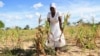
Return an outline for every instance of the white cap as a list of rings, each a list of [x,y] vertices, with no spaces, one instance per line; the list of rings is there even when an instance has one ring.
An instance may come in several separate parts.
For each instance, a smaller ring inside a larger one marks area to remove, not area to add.
[[[52,3],[51,2],[50,7],[56,8],[56,4],[54,3]]]

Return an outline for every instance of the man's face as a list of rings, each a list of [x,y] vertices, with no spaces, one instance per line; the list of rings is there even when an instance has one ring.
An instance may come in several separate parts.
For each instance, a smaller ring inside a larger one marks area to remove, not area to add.
[[[50,7],[50,10],[53,14],[55,12],[55,8],[54,7]]]

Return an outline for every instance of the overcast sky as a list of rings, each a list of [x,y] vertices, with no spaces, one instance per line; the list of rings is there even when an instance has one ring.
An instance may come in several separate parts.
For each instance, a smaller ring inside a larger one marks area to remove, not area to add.
[[[91,22],[91,18],[92,16],[95,17],[95,22],[100,22],[100,0],[0,0],[0,20],[2,20],[5,24],[6,27],[12,27],[17,26],[24,27],[26,25],[31,25],[29,26],[33,28],[36,27],[38,24],[38,19],[40,14],[42,15],[42,19],[45,20],[46,17],[48,12],[49,12],[50,3],[55,3],[57,7],[57,12],[58,10],[61,14],[69,12],[71,15],[71,19],[70,17],[69,22],[76,22],[81,18],[83,18],[83,21],[88,22],[88,21]]]

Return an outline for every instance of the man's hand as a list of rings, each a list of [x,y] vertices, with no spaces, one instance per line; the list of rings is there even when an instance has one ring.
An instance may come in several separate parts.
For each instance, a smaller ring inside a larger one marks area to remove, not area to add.
[[[48,42],[49,44],[49,39]]]
[[[61,27],[60,26],[61,32],[63,32],[63,28]]]
[[[59,39],[59,42],[61,42],[61,39]]]

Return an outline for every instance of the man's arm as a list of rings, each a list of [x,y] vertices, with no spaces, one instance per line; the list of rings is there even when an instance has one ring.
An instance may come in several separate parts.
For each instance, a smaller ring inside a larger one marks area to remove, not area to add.
[[[58,18],[59,19],[59,23],[61,31],[63,32],[62,23],[62,19],[60,15]]]

